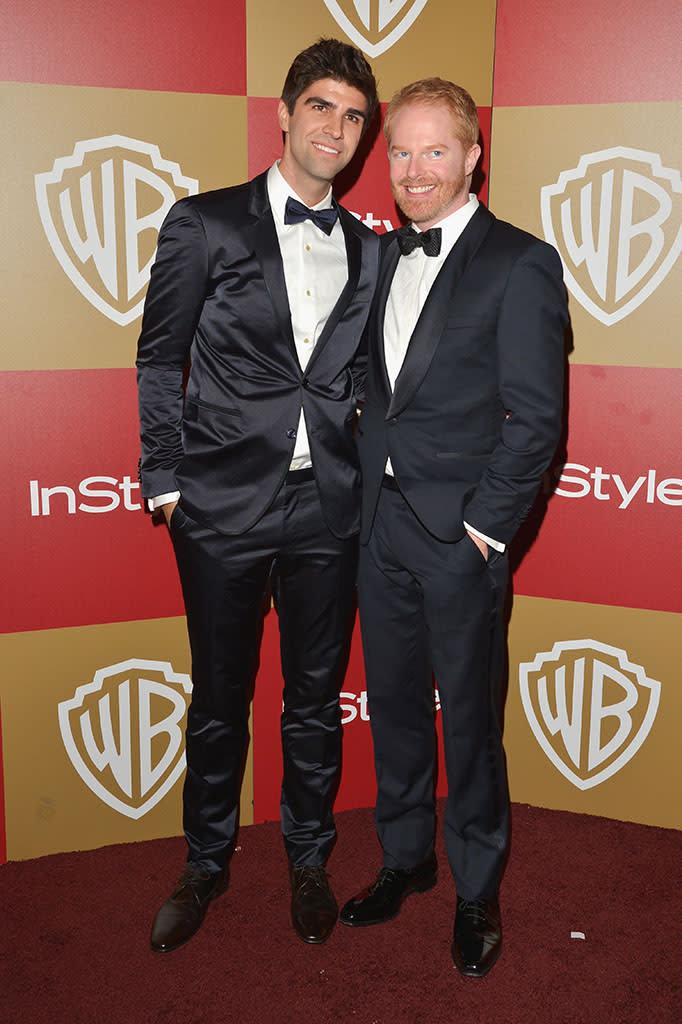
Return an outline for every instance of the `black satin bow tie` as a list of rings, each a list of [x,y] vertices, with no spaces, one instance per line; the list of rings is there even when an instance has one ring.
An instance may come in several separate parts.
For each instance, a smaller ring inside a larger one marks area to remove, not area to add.
[[[321,230],[327,235],[330,235],[338,217],[338,211],[335,207],[315,210],[309,208],[291,196],[287,198],[285,209],[285,224],[297,224],[309,219]]]
[[[402,255],[410,255],[417,247],[422,247],[426,256],[439,256],[441,247],[441,228],[431,228],[423,232],[417,232],[410,226],[399,228],[397,234],[397,241]]]

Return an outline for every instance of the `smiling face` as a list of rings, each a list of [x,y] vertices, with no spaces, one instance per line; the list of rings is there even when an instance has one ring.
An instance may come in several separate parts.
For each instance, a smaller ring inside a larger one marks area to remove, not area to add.
[[[399,109],[392,121],[389,152],[391,187],[397,204],[404,214],[422,230],[426,230],[465,204],[468,200],[471,177],[481,151],[477,144],[465,149],[458,136],[458,126],[456,120],[444,104],[413,103]]]
[[[278,108],[279,125],[285,134],[284,149],[279,169],[285,179],[308,205],[313,205],[323,198],[335,176],[346,166],[356,151],[364,126],[367,103],[362,93],[346,83],[332,79],[322,79],[315,82],[299,96],[291,113],[281,99]]]

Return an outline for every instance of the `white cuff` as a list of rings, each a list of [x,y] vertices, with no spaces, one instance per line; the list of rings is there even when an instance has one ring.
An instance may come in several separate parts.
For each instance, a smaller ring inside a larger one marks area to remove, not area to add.
[[[162,506],[179,500],[180,496],[181,496],[179,491],[173,491],[147,499],[148,508],[152,512],[162,507]]]

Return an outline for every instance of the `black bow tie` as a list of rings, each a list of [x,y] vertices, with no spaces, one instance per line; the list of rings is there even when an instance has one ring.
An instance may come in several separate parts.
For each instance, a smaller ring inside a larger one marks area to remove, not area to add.
[[[330,235],[338,217],[338,211],[335,207],[316,210],[312,210],[291,196],[287,198],[285,210],[285,224],[297,224],[309,219],[321,230],[327,235]]]
[[[399,228],[397,234],[397,241],[402,255],[410,255],[417,247],[422,247],[426,256],[439,256],[441,247],[441,228],[431,228],[423,232],[417,232],[410,226]]]

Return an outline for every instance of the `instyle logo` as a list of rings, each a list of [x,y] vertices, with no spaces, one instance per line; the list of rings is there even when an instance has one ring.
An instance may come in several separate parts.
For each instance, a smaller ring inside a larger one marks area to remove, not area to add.
[[[604,467],[598,465],[593,468],[577,463],[567,463],[557,471],[561,473],[554,494],[564,498],[591,498],[601,501],[613,501],[618,510],[658,503],[669,506],[682,506],[682,478],[668,477],[659,479],[657,470],[650,468],[635,477],[631,474],[622,476],[618,473],[611,471],[607,472]]]
[[[339,26],[352,41],[370,57],[376,57],[391,48],[410,28],[426,5],[429,0],[324,0],[325,5]]]
[[[128,511],[139,511],[143,505],[138,501],[140,484],[126,474],[119,482],[118,477],[104,476],[90,476],[82,479],[74,486],[63,484],[44,486],[39,479],[30,479],[29,484],[30,513],[32,517],[47,517],[57,514],[65,514],[74,515],[78,512],[90,514],[99,514],[113,511],[121,506]]]
[[[359,718],[360,722],[370,722],[370,717],[368,709],[367,692],[363,690],[359,695],[352,692],[340,692],[340,706],[342,714],[341,721],[343,725],[347,725]],[[435,711],[438,712],[441,708],[438,690],[434,689],[434,703]]]
[[[525,714],[536,739],[548,758],[565,778],[581,791],[600,784],[620,771],[641,747],[651,729],[658,709],[661,683],[649,678],[641,666],[631,663],[625,651],[593,640],[556,642],[551,651],[537,654],[534,661],[519,664],[520,691]]]
[[[175,673],[169,663],[147,660],[132,659],[96,671],[92,682],[78,687],[73,697],[58,704],[59,724],[63,743],[73,766],[83,781],[100,800],[119,813],[133,819],[140,819],[165,796],[179,778],[185,766],[183,721],[192,687],[189,675]]]
[[[164,159],[155,145],[118,134],[77,142],[71,156],[57,158],[51,171],[35,174],[35,188],[39,212],[47,238],[63,270],[85,298],[100,312],[117,324],[124,326],[135,320],[142,313],[145,290],[154,258],[159,227],[172,204],[179,198],[198,193],[198,180],[183,176],[178,164]]]
[[[558,249],[564,264],[566,285],[572,294],[591,315],[609,327],[628,316],[654,292],[672,269],[682,249],[682,181],[679,170],[664,167],[659,154],[623,147],[615,147],[581,156],[575,169],[561,171],[556,184],[543,187],[541,191],[542,224],[546,239]]]

